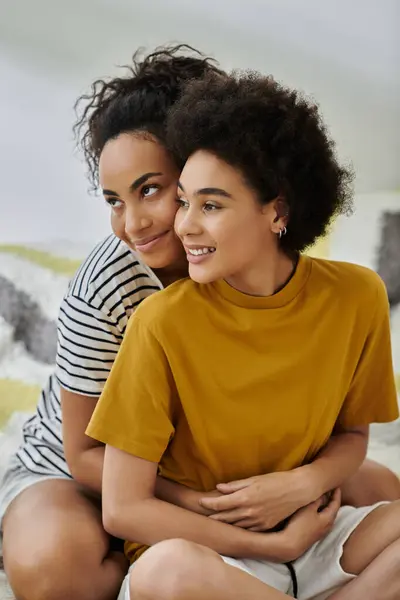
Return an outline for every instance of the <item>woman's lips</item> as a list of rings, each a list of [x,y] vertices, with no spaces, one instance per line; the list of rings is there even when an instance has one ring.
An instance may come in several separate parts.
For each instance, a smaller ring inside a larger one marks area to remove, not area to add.
[[[215,252],[215,247],[191,247],[185,246],[186,254],[188,262],[192,264],[198,264],[203,262],[212,256]]]
[[[134,242],[135,249],[142,253],[146,253],[152,250],[168,233],[168,231],[162,233],[155,236],[150,237],[140,241]]]

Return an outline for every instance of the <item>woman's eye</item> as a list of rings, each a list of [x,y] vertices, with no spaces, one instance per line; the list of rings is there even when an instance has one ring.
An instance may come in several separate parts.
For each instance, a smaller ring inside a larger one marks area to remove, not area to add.
[[[177,197],[176,199],[177,205],[178,203],[179,208],[187,208],[189,207],[189,203],[187,201],[180,197]]]
[[[207,202],[204,206],[204,210],[207,212],[216,211],[214,210],[219,210],[221,207],[214,204],[208,203]]]
[[[106,198],[106,203],[113,208],[119,208],[123,205],[122,201],[116,198]]]
[[[153,195],[158,191],[159,187],[160,186],[154,185],[147,185],[142,188],[142,192],[141,192],[143,197],[149,197]]]

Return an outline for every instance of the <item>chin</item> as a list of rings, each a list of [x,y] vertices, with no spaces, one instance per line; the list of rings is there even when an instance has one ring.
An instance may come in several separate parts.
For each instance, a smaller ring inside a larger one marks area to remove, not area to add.
[[[143,254],[136,250],[136,252],[142,262],[152,269],[161,269],[169,266],[170,262],[166,259],[165,255],[162,256],[146,254]]]
[[[221,278],[219,275],[211,270],[205,269],[197,265],[189,264],[189,275],[192,280],[200,284],[206,284],[211,283]]]
[[[182,259],[182,252],[171,252],[167,253],[163,252],[151,254],[150,253],[142,254],[137,250],[137,253],[141,260],[143,262],[150,268],[154,270],[162,269],[166,269],[178,264]]]

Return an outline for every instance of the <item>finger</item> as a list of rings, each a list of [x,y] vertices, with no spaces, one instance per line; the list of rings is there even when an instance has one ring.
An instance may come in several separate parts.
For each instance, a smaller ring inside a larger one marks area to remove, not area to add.
[[[335,489],[332,496],[331,501],[337,501],[341,506],[342,498],[342,493],[340,488],[336,488],[338,489]]]
[[[245,529],[258,528],[259,531],[265,531],[266,529],[265,525],[263,524],[259,521],[256,519],[246,518],[233,523],[234,526],[242,528]]]
[[[312,522],[319,517],[319,513],[318,509],[320,508],[321,504],[319,499],[299,509],[291,516],[289,525],[291,524],[295,525],[300,522],[309,520],[308,521]]]
[[[261,532],[266,532],[267,530],[264,525],[260,525],[258,526],[245,528],[249,531],[254,532],[258,532],[263,533]]]
[[[321,499],[319,499],[297,510],[294,516],[294,517],[301,514],[306,513],[313,513],[318,512],[318,510],[321,506],[322,504]]]
[[[217,489],[222,493],[227,494],[235,492],[250,486],[253,482],[253,478],[238,480],[226,483],[221,483],[217,485]]]
[[[220,512],[213,514],[209,517],[214,520],[230,524],[235,524],[239,521],[246,518],[246,516],[243,509],[234,509],[236,510]]]
[[[213,511],[217,513],[234,509],[240,507],[240,496],[233,494],[228,494],[225,496],[215,497],[207,497],[201,498],[199,502],[201,506],[205,508]]]
[[[320,512],[326,508],[331,500],[331,498],[329,494],[324,494],[315,501],[306,506],[299,510],[303,510],[305,509],[311,511],[315,512],[314,511]]]
[[[334,490],[334,491],[327,495],[328,496],[328,500],[325,504],[324,509],[325,510],[330,507],[331,508],[335,508],[340,507],[341,503],[341,490],[338,488]]]
[[[339,489],[334,492],[328,505],[322,510],[320,514],[324,521],[329,523],[334,521],[341,506],[341,495]]]

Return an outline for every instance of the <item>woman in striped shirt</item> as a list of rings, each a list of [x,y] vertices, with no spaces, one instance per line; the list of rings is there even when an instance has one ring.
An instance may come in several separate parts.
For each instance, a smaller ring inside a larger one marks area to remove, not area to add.
[[[43,391],[35,415],[24,426],[24,441],[11,463],[0,490],[0,520],[4,514],[3,524],[5,566],[16,596],[29,600],[114,600],[127,568],[124,557],[102,527],[100,500],[104,447],[84,434],[124,335],[129,317],[144,298],[188,273],[186,257],[173,231],[176,208],[176,187],[180,165],[176,165],[164,146],[164,126],[168,110],[178,97],[184,82],[216,69],[210,61],[198,55],[185,55],[181,46],[152,54],[140,62],[135,59],[128,77],[96,82],[90,95],[83,97],[84,109],[77,127],[94,188],[100,185],[111,210],[112,235],[98,245],[84,262],[71,283],[61,305],[58,326],[59,339],[56,371]],[[356,505],[400,496],[396,477],[381,467],[367,464],[348,486]],[[157,495],[164,500],[191,507],[186,490],[159,478]]]
[[[176,207],[176,188],[180,169],[164,146],[164,127],[168,110],[179,96],[184,83],[211,70],[220,72],[211,60],[185,46],[161,49],[142,59],[136,55],[126,77],[94,83],[91,94],[80,99],[76,107],[85,106],[75,129],[89,168],[90,179],[95,189],[100,184],[106,201],[110,207],[113,234],[96,246],[73,278],[62,302],[58,322],[58,346],[56,371],[50,378],[40,397],[36,413],[24,426],[22,444],[10,464],[0,489],[0,517],[2,521],[4,565],[15,595],[26,600],[111,600],[116,598],[128,567],[118,540],[111,540],[102,525],[100,496],[104,447],[88,437],[84,433],[124,335],[129,317],[144,298],[174,281],[187,275],[187,263],[183,249],[173,230]],[[159,495],[176,502],[181,489],[160,479]]]

